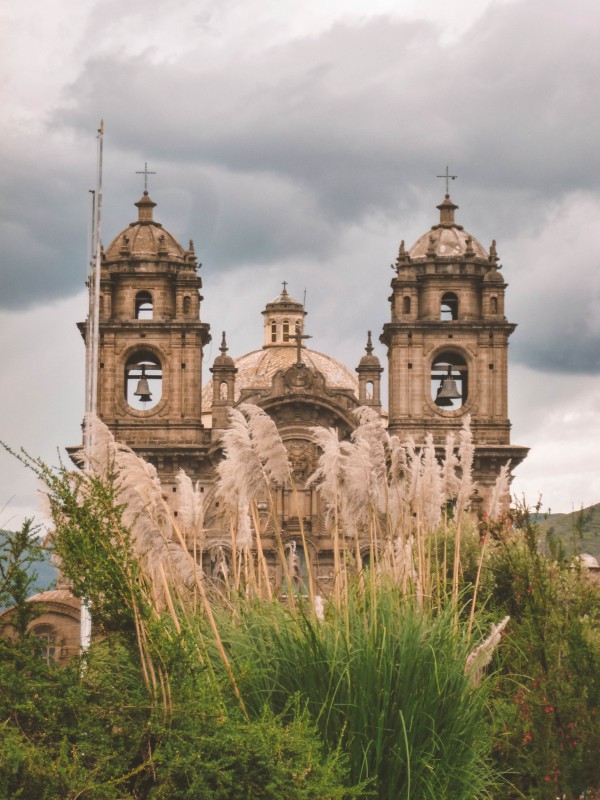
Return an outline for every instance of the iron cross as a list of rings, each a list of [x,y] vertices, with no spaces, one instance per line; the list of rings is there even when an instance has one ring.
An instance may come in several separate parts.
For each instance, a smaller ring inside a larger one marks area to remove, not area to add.
[[[296,341],[297,357],[296,367],[300,367],[303,366],[302,357],[301,358],[302,340],[304,339],[313,338],[309,335],[303,334],[299,325],[296,325],[295,330],[295,334],[289,337],[292,340]]]
[[[144,191],[147,192],[148,176],[149,175],[156,175],[157,173],[153,171],[149,171],[147,166],[147,162],[145,162],[145,166],[144,171],[136,171],[136,174],[143,174],[144,176]]]
[[[440,178],[444,178],[446,181],[446,195],[449,195],[449,181],[450,179],[455,180],[458,176],[449,174],[449,169],[447,165],[446,169],[446,173],[443,175],[439,175],[435,177]]]

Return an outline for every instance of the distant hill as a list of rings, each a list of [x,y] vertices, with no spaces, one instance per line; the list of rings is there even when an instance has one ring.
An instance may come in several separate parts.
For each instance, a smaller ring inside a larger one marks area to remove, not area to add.
[[[581,553],[588,553],[600,560],[600,502],[587,508],[565,514],[551,514],[545,518],[541,517],[538,520],[543,537],[542,546],[547,538],[548,534],[561,542],[566,556],[575,555]]]

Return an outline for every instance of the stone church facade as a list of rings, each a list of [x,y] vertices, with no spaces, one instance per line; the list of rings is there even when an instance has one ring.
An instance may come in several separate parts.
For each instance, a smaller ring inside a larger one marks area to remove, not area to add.
[[[206,537],[204,569],[214,576],[227,552],[230,537],[215,493],[215,467],[220,457],[220,435],[228,423],[228,409],[242,402],[254,403],[266,411],[275,422],[288,451],[298,491],[285,486],[278,488],[276,510],[284,544],[298,546],[301,523],[318,577],[324,586],[331,579],[332,550],[318,493],[305,482],[315,468],[318,454],[310,429],[315,426],[335,427],[342,439],[350,436],[356,424],[353,410],[367,404],[383,416],[391,433],[423,443],[427,431],[441,449],[448,431],[458,431],[466,414],[471,416],[475,447],[475,473],[479,494],[473,501],[481,506],[501,466],[510,461],[512,471],[525,457],[528,449],[511,444],[508,411],[508,342],[516,326],[506,320],[504,308],[505,284],[493,242],[488,251],[455,221],[456,206],[447,194],[439,206],[440,220],[407,251],[402,241],[391,280],[391,314],[379,338],[387,349],[388,413],[381,405],[381,380],[384,369],[374,353],[370,331],[365,352],[354,370],[304,345],[305,309],[285,289],[263,308],[263,347],[235,359],[229,353],[223,332],[219,354],[211,365],[204,363],[204,348],[211,338],[210,325],[202,319],[199,267],[192,242],[185,248],[153,218],[155,205],[146,191],[136,205],[138,218],[116,236],[103,253],[100,288],[98,414],[115,436],[155,466],[173,513],[177,513],[177,474],[181,468],[200,485],[204,496]],[[277,554],[267,531],[264,545],[274,581],[278,578]],[[79,327],[85,340],[86,324]]]

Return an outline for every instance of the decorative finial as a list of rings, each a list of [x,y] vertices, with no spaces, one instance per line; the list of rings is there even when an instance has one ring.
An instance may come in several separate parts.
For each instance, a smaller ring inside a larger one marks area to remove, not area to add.
[[[195,253],[193,240],[191,238],[189,241],[189,252],[190,254],[194,254]]]
[[[441,178],[445,179],[446,183],[446,198],[449,198],[449,180],[453,180],[457,179],[458,175],[450,175],[448,166],[446,166],[446,174],[436,176],[437,178]]]
[[[372,333],[369,329],[368,334],[366,349],[366,354],[371,355],[373,351],[372,338]]]
[[[496,240],[494,239],[491,244],[490,247],[489,256],[489,260],[490,262],[495,264],[499,259],[497,253],[496,244]]]
[[[405,241],[402,239],[400,244],[397,258],[395,264],[390,265],[393,270],[399,270],[401,265],[409,260],[409,257],[406,251],[405,245]]]
[[[144,175],[144,194],[147,195],[148,193],[148,175],[156,175],[157,173],[153,171],[149,171],[148,168],[147,162],[145,162],[144,169],[143,171],[136,171],[135,175],[136,174]]]
[[[429,242],[427,251],[427,255],[430,256],[435,256],[436,254],[436,241],[434,236],[430,234],[429,238]]]
[[[223,356],[225,356],[228,350],[227,344],[226,341],[226,333],[224,330],[222,333],[222,340],[220,348],[220,351]]]
[[[475,252],[473,246],[473,241],[472,236],[469,235],[466,239],[466,244],[465,255],[467,256],[471,256],[475,255]]]

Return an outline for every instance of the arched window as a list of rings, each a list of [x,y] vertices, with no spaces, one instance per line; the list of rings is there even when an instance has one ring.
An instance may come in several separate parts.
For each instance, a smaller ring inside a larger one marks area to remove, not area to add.
[[[41,625],[34,628],[32,631],[39,641],[41,646],[41,656],[47,664],[58,659],[60,651],[60,646],[57,640],[55,629],[48,625]]]
[[[128,359],[125,366],[125,377],[124,382],[125,398],[129,406],[137,410],[149,410],[158,404],[162,396],[162,368],[161,363],[157,355],[148,349],[138,349]]]
[[[283,342],[288,342],[289,340],[289,331],[290,327],[289,322],[288,320],[284,320],[282,326],[282,338]]]
[[[191,297],[186,295],[183,299],[183,312],[185,316],[189,316],[191,311]]]
[[[433,360],[431,370],[431,396],[436,406],[445,411],[452,411],[460,409],[467,401],[469,392],[468,375],[468,366],[464,355],[458,351],[452,350],[447,350],[438,354]]]
[[[366,399],[368,400],[372,400],[373,398],[373,392],[374,386],[373,381],[367,381],[365,385],[365,389]]]
[[[410,296],[405,296],[403,299],[403,314],[410,314],[411,312],[411,300]]]
[[[219,396],[221,400],[227,400],[228,398],[228,387],[226,382],[222,382],[220,385],[219,390]]]
[[[270,324],[271,330],[271,342],[274,343],[277,341],[277,327],[276,322],[275,320],[271,320]]]
[[[441,312],[440,316],[441,320],[449,321],[452,320],[458,320],[459,301],[457,295],[452,292],[447,292],[442,296],[441,303]]]
[[[153,318],[153,302],[152,295],[147,291],[141,291],[136,294],[135,303],[135,319],[148,320]]]
[[[490,300],[490,313],[494,315],[498,314],[498,301],[497,297],[493,296],[492,296]]]

